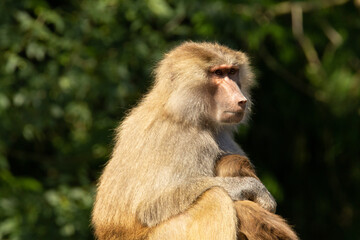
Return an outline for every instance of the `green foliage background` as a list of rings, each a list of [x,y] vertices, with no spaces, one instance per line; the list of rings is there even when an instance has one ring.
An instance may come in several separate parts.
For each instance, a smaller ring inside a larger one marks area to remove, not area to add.
[[[94,239],[89,221],[96,181],[111,152],[114,129],[125,113],[151,85],[153,67],[166,51],[185,40],[214,41],[248,52],[257,73],[258,86],[254,91],[254,112],[250,125],[240,127],[237,139],[257,167],[259,175],[278,201],[278,212],[292,223],[302,239],[359,239],[360,231],[360,1],[338,0],[279,2],[274,0],[216,1],[168,0],[101,0],[62,1],[29,0],[25,1],[1,0],[0,5],[0,239]]]

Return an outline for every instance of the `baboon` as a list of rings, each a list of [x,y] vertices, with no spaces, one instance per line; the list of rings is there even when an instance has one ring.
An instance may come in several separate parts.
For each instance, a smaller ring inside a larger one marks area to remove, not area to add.
[[[92,218],[95,234],[99,240],[134,239],[259,239],[258,236],[270,236],[263,239],[297,239],[296,236],[281,218],[271,213],[275,211],[276,202],[264,185],[255,176],[216,176],[215,167],[217,159],[226,154],[246,155],[233,139],[233,134],[238,124],[246,118],[251,102],[249,91],[253,81],[253,75],[246,55],[215,43],[203,43],[185,42],[168,53],[155,69],[155,81],[151,89],[139,103],[128,114],[117,129],[116,142],[112,155],[99,180]],[[247,229],[255,229],[260,232],[256,235],[247,235]],[[278,225],[287,227],[285,232]]]
[[[257,204],[251,201],[236,201],[235,206],[239,222],[238,223],[238,239],[242,240],[261,239],[269,240],[286,239],[298,239],[295,233],[283,218],[262,208]],[[236,155],[225,155],[216,163],[215,170],[216,176],[225,177],[253,177],[258,179],[253,166],[246,156]]]
[[[215,170],[215,174],[216,176],[225,177],[253,177],[258,179],[253,166],[249,159],[245,156],[233,154],[229,155],[226,155],[222,156],[220,160],[216,163]]]

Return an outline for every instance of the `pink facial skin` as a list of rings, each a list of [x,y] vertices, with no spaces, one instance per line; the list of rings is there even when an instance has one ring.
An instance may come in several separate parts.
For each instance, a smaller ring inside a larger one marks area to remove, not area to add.
[[[216,87],[216,90],[214,95],[215,105],[216,105],[215,116],[216,120],[222,123],[229,124],[234,124],[238,123],[242,120],[246,108],[246,104],[247,100],[243,94],[240,89],[239,74],[239,69],[237,66],[227,65],[222,65],[218,66],[215,66],[210,69],[211,76],[211,80]]]

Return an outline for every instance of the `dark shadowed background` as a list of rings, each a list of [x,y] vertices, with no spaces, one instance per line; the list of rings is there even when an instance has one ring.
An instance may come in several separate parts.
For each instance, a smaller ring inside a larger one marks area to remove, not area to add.
[[[248,126],[240,126],[237,138],[256,166],[259,176],[278,201],[278,213],[288,219],[302,239],[360,239],[360,0],[336,0],[283,2],[272,0],[225,1],[161,0],[77,0],[29,0],[25,1],[1,0],[0,5],[0,240],[45,239],[93,239],[90,217],[96,181],[111,152],[114,130],[128,109],[134,105],[152,82],[151,72],[157,62],[165,52],[185,40],[214,41],[248,52],[257,75],[258,86],[254,90],[254,105],[252,118]]]

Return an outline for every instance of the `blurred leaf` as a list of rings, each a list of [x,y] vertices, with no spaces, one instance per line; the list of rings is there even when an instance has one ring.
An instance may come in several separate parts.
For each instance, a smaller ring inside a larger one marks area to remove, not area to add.
[[[168,17],[172,15],[173,13],[172,9],[170,7],[166,1],[164,0],[147,0],[147,4],[150,10],[156,15],[160,17]]]
[[[35,42],[32,42],[27,46],[26,53],[29,58],[34,58],[39,61],[43,60],[44,59],[46,50],[45,50],[44,46]]]

